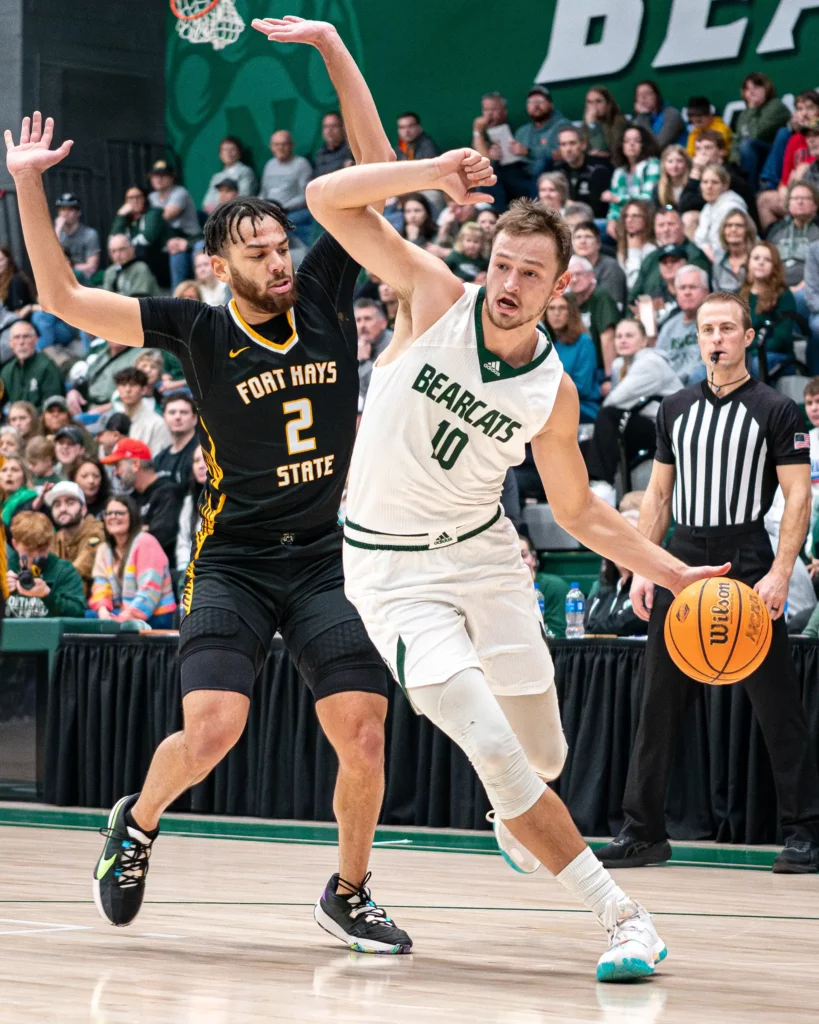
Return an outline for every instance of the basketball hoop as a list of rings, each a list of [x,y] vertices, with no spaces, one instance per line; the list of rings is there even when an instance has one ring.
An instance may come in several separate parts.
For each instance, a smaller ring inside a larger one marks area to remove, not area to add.
[[[170,0],[171,11],[178,20],[177,31],[180,37],[194,44],[203,43],[210,43],[216,51],[236,42],[246,25],[239,15],[233,0]]]

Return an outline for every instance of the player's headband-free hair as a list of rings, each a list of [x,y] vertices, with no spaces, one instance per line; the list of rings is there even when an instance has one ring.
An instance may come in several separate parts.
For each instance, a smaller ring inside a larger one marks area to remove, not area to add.
[[[258,224],[266,218],[272,218],[278,222],[285,231],[294,231],[295,227],[285,212],[278,204],[268,200],[253,197],[241,196],[228,201],[217,208],[208,218],[204,227],[205,252],[209,255],[223,255],[228,245],[243,242],[242,226],[245,221],[250,221],[251,234],[256,234]]]

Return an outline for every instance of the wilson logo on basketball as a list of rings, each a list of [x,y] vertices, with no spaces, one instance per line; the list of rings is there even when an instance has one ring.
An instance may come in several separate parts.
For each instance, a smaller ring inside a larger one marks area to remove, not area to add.
[[[754,594],[753,598],[749,601],[750,611],[749,619],[746,626],[745,637],[755,644],[758,643],[765,622],[765,618],[763,614],[763,605],[758,596]]]
[[[726,644],[728,639],[728,625],[730,621],[730,606],[731,588],[729,583],[719,583],[717,589],[717,601],[710,607],[711,617],[710,634],[709,638],[711,644]]]

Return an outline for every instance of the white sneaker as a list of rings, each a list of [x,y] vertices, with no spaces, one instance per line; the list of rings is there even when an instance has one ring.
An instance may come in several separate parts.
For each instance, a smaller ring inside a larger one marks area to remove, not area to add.
[[[597,969],[597,982],[626,982],[652,975],[656,965],[667,957],[667,948],[657,933],[650,915],[639,903],[627,899],[618,903],[615,899],[606,905],[600,921],[609,934],[609,949],[599,959]]]
[[[590,489],[594,494],[613,507],[617,508],[617,502],[616,491],[613,485],[605,481],[596,480],[592,480],[589,484]]]
[[[515,871],[526,874],[532,874],[541,866],[541,862],[525,847],[517,840],[501,819],[497,817],[495,810],[490,810],[486,816],[486,820],[492,823],[496,842],[505,861]]]

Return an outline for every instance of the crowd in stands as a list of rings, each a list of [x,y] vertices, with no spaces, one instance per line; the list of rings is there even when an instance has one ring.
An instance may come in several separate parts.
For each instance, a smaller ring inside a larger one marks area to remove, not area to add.
[[[711,290],[737,292],[748,300],[757,337],[749,353],[750,372],[783,389],[803,378],[817,500],[805,554],[808,573],[819,576],[813,535],[819,533],[819,127],[819,92],[810,88],[782,102],[771,79],[754,71],[740,85],[745,108],[727,125],[706,96],[664,98],[655,82],[641,82],[627,103],[602,86],[588,89],[581,120],[573,121],[556,108],[548,88],[537,84],[510,105],[500,93],[487,93],[463,140],[492,160],[497,174],[493,205],[460,205],[433,191],[393,198],[384,214],[404,238],[440,258],[465,282],[483,284],[497,218],[515,197],[535,197],[560,214],[572,232],[571,287],[546,310],[544,324],[580,396],[581,444],[594,491],[635,520],[641,494],[629,491],[627,467],[651,460],[656,443],[654,423],[660,399],[707,376],[697,346],[696,311]],[[11,543],[12,615],[80,614],[159,627],[175,623],[180,585],[199,523],[198,497],[208,472],[196,438],[197,411],[177,359],[158,351],[126,348],[76,331],[39,307],[35,288],[7,248],[0,248],[0,376],[4,391],[0,432],[2,512]],[[321,144],[313,154],[297,153],[290,132],[274,125],[267,162],[254,168],[239,138],[223,138],[205,194],[194,199],[168,160],[156,160],[145,181],[130,185],[111,225],[85,224],[81,196],[64,192],[54,204],[54,230],[79,281],[130,296],[174,295],[220,306],[231,299],[203,251],[203,221],[221,204],[240,195],[258,195],[281,204],[292,223],[291,242],[296,267],[320,232],[305,204],[307,182],[353,163],[341,115],[330,111],[321,119]],[[374,363],[390,341],[399,301],[388,284],[362,271],[355,299],[361,404],[363,408]],[[520,507],[546,499],[529,456],[508,481],[503,502],[521,530],[523,559],[531,567],[549,629],[560,636],[566,581],[537,572],[537,557],[521,520]],[[627,570],[606,563],[588,611],[596,631],[626,634],[642,628],[628,608]],[[398,161],[434,157],[440,151],[415,111],[397,117],[394,148]],[[39,568],[36,588],[22,595],[18,577],[28,564]]]

